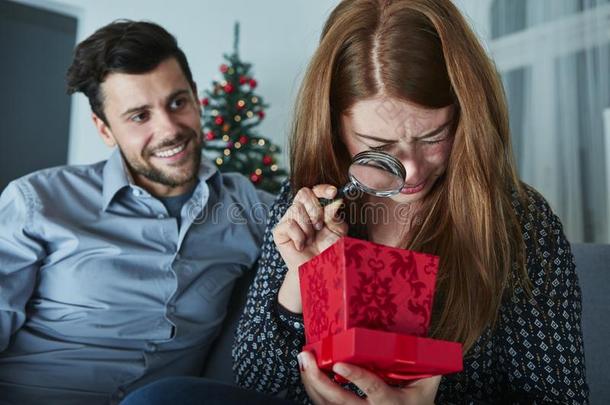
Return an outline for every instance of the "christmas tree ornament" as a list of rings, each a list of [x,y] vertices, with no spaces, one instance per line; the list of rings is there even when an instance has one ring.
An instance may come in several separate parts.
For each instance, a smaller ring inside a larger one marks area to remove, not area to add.
[[[255,184],[259,182],[261,178],[261,176],[255,173],[254,173],[250,176],[250,180]]]
[[[231,93],[234,91],[234,87],[231,83],[227,83],[224,87],[224,90],[225,92],[230,94]]]

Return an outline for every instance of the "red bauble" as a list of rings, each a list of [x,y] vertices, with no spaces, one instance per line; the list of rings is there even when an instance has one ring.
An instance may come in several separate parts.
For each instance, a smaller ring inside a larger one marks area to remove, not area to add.
[[[213,131],[208,131],[205,136],[206,138],[206,140],[210,141],[214,139],[215,139],[215,135]]]
[[[214,120],[214,122],[215,124],[220,126],[221,125],[224,123],[224,118],[221,116],[217,116]]]
[[[201,105],[204,106],[208,106],[209,104],[209,100],[208,98],[204,98],[200,100]]]
[[[255,88],[257,85],[257,81],[254,79],[250,79],[249,84],[251,88]]]
[[[226,64],[222,64],[219,69],[220,69],[220,70],[223,74],[227,72],[228,70],[228,66]]]
[[[239,79],[239,84],[242,85],[246,84],[248,81],[248,77],[244,76],[240,76]]]
[[[271,156],[267,155],[265,155],[262,160],[263,164],[267,166],[271,165],[273,162],[273,160]]]
[[[261,110],[261,111],[258,112],[258,117],[259,115],[260,119],[264,119],[265,117],[265,112]]]
[[[261,179],[262,176],[258,175],[255,173],[254,173],[250,175],[250,180],[254,183],[258,183]]]
[[[248,142],[248,137],[243,135],[239,137],[239,140],[240,144],[244,145],[245,144]]]
[[[227,83],[223,88],[226,93],[232,93],[234,91],[234,87],[233,84],[229,83]]]

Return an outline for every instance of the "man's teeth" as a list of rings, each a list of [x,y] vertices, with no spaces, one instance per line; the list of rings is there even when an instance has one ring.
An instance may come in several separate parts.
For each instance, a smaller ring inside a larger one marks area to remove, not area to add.
[[[171,157],[181,152],[185,148],[186,144],[182,144],[172,149],[165,151],[155,153],[155,156],[163,158],[166,158]]]

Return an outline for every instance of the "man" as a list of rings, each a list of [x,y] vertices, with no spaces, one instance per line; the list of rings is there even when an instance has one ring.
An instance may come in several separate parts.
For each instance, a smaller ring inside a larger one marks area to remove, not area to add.
[[[36,172],[12,182],[0,196],[0,404],[116,404],[131,390],[164,376],[199,374],[212,340],[219,331],[234,281],[253,265],[259,253],[269,195],[259,194],[244,177],[219,173],[212,164],[201,160],[202,135],[197,91],[185,56],[173,36],[158,25],[144,22],[118,21],[102,28],[78,45],[68,76],[68,93],[83,92],[89,99],[96,128],[106,145],[116,148],[108,160],[93,165],[53,168]]]

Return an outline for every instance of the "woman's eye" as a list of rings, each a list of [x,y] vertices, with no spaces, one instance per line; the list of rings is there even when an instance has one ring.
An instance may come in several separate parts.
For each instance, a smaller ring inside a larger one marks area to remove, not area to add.
[[[444,141],[448,138],[448,130],[446,127],[441,133],[436,136],[436,137],[429,140],[422,140],[421,142],[427,145],[432,145],[440,143]]]
[[[382,144],[384,145],[374,146],[370,146],[368,147],[372,150],[378,151],[382,151],[389,150],[392,145],[393,144]]]

